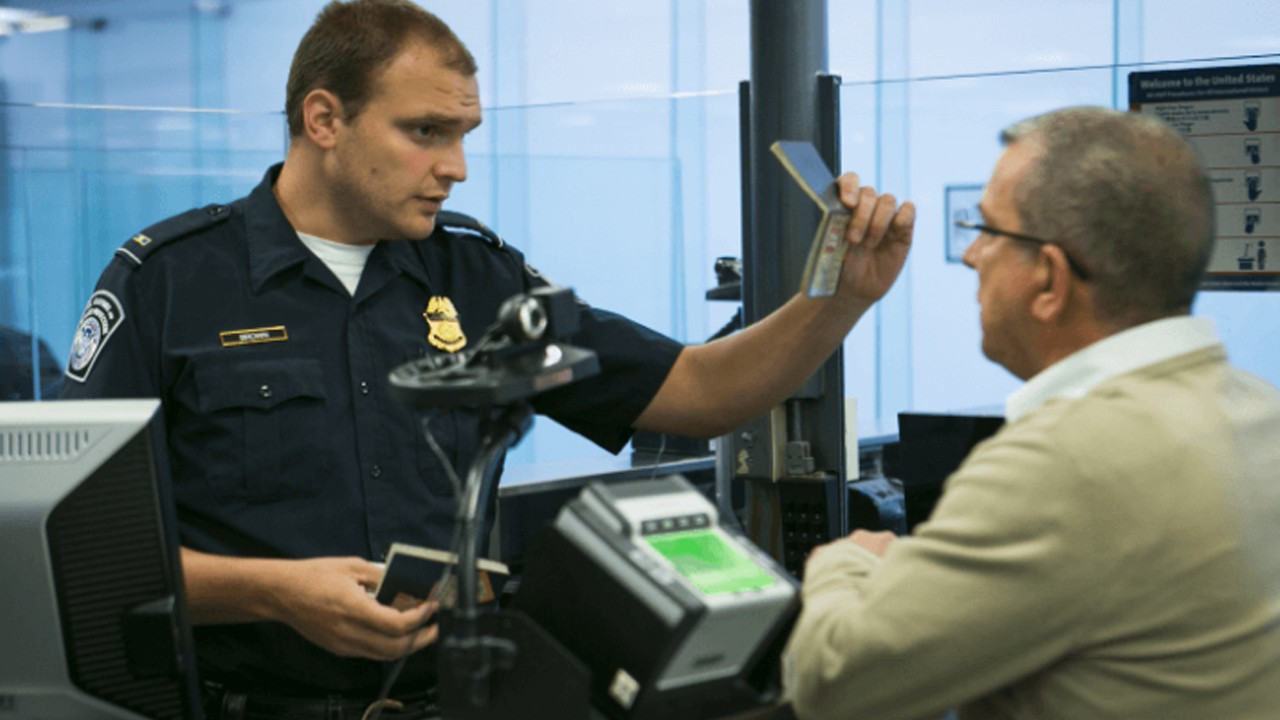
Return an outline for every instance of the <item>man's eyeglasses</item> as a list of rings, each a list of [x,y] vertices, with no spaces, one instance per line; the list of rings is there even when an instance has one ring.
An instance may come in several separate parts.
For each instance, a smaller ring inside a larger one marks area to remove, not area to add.
[[[1028,235],[1001,230],[985,224],[969,220],[965,217],[968,213],[960,212],[954,222],[955,226],[959,228],[974,231],[974,236],[966,246],[976,239],[977,235],[983,233],[1008,237],[1014,239],[1044,245],[1055,245],[1061,249],[1072,271],[1082,280],[1088,280],[1090,276],[1088,272],[1084,267],[1074,260],[1070,253],[1058,242]]]

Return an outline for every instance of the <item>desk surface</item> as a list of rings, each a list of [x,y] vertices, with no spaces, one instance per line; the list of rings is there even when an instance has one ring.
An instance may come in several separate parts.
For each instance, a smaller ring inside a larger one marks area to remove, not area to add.
[[[714,469],[716,458],[712,455],[701,457],[664,459],[656,465],[646,456],[625,455],[529,464],[510,467],[505,470],[499,488],[499,497],[508,497],[531,493],[578,487],[593,479],[606,479],[610,481],[632,480]]]

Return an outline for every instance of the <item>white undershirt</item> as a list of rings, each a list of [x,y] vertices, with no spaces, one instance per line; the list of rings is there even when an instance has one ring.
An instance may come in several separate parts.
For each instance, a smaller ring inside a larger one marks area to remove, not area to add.
[[[305,246],[326,265],[353,297],[368,258],[375,244],[359,245],[339,243],[304,233],[298,232],[298,236]]]

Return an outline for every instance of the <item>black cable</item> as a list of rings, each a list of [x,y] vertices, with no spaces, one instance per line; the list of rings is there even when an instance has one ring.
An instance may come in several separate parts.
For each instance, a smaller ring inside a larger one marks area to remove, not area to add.
[[[660,464],[667,440],[667,433],[660,433],[660,442],[652,464],[652,473],[649,479],[651,480],[656,479],[658,472],[658,468]]]
[[[451,484],[456,502],[462,503],[461,484],[452,463],[438,443],[430,429],[431,415],[422,419],[421,428],[428,445],[441,464]],[[372,713],[367,712],[363,720],[379,720],[382,709],[387,705],[390,691],[403,670],[410,653],[406,653],[395,660],[385,677],[377,699],[369,706],[374,709]],[[440,579],[434,587],[426,601],[439,601],[452,579],[454,565],[446,563]],[[456,558],[462,542],[462,528],[460,524],[455,524],[451,546]]]

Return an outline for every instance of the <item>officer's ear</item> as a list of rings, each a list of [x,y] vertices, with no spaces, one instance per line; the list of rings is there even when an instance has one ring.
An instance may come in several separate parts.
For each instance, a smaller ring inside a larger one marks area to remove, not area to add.
[[[336,143],[336,133],[344,115],[341,100],[332,92],[322,88],[312,89],[303,99],[301,106],[304,133],[311,142],[324,149],[331,149]]]

